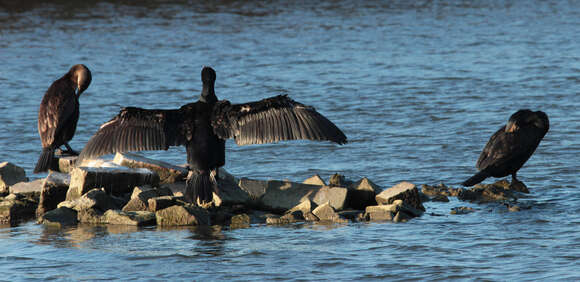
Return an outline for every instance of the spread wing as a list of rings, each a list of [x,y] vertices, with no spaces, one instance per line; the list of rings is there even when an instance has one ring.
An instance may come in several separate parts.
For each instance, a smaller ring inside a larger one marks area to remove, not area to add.
[[[151,110],[132,107],[123,108],[118,115],[109,121],[103,124],[100,128],[84,147],[79,157],[79,163],[84,159],[88,159],[107,154],[118,152],[150,150],[167,150],[169,146],[175,146],[184,145],[191,137],[193,133],[192,124],[187,122],[189,118],[193,115],[192,108],[187,105],[177,110]]]
[[[74,90],[71,88],[67,88],[57,89],[58,84],[54,83],[47,91],[41,103],[38,118],[38,129],[43,148],[51,146],[55,141],[56,136],[58,136],[65,126],[71,125],[67,121],[73,117],[77,106],[76,103]]]
[[[494,133],[485,146],[477,162],[476,167],[480,170],[493,166],[499,167],[510,164],[510,166],[517,166],[516,162],[521,165],[532,155],[539,143],[539,139],[535,135],[524,130],[518,132],[508,133],[505,132],[505,126],[504,126]]]
[[[319,113],[312,107],[304,105],[289,98],[285,95],[281,95],[254,102],[239,104],[231,104],[227,101],[219,101],[214,107],[211,119],[211,123],[216,135],[223,139],[234,138],[238,145],[259,144],[289,140],[307,139],[320,141],[325,140],[341,144],[347,143],[347,139],[343,132],[333,123]]]

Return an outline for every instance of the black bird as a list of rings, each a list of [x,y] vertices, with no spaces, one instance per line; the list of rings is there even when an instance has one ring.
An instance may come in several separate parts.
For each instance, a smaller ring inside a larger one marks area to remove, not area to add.
[[[476,184],[491,176],[496,177],[504,177],[512,174],[512,184],[521,182],[516,177],[517,172],[532,155],[549,129],[549,122],[548,117],[544,112],[540,111],[535,112],[526,109],[517,111],[517,112],[511,115],[506,125],[493,134],[487,143],[478,159],[476,166],[479,170],[479,172],[461,184],[465,186],[471,186]]]
[[[92,79],[91,72],[85,65],[78,64],[71,67],[69,71],[59,79],[53,82],[46,92],[41,102],[38,115],[38,130],[42,144],[43,149],[33,172],[37,173],[47,171],[50,167],[53,161],[54,155],[54,151],[63,145],[67,148],[66,152],[70,154],[78,154],[71,148],[67,142],[71,140],[75,133],[79,115],[79,96],[86,90],[90,84]]]
[[[187,104],[178,109],[164,110],[151,110],[132,107],[123,108],[117,116],[102,125],[96,133],[88,142],[79,157],[79,163],[86,159],[116,152],[151,150],[167,150],[169,146],[185,145],[189,167],[193,172],[189,173],[186,183],[186,199],[191,202],[205,203],[212,201],[212,191],[217,191],[217,169],[225,164],[225,140],[233,137],[238,145],[257,144],[287,140],[307,139],[312,140],[326,140],[341,144],[347,143],[347,139],[343,132],[335,125],[312,107],[301,104],[283,95],[243,104],[232,104],[226,100],[218,101],[214,91],[216,73],[211,67],[203,67],[201,74],[203,85],[200,98],[197,102]]]

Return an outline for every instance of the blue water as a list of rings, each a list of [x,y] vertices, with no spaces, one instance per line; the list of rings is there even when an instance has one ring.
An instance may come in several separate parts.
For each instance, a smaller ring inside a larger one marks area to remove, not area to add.
[[[455,186],[475,172],[475,161],[488,138],[520,107],[547,112],[551,128],[534,155],[517,174],[531,189],[530,197],[519,200],[533,208],[512,213],[500,204],[475,205],[451,199],[450,203],[426,203],[427,214],[406,224],[356,223],[341,225],[300,224],[286,227],[257,226],[234,230],[216,227],[172,229],[84,226],[57,231],[32,223],[0,230],[0,280],[50,279],[65,280],[203,280],[350,280],[369,279],[392,280],[442,279],[491,280],[580,280],[580,197],[578,193],[580,152],[580,4],[574,1],[360,1],[336,1],[293,4],[282,1],[220,1],[209,4],[181,1],[89,1],[81,3],[61,0],[48,5],[31,1],[3,1],[0,5],[0,160],[23,166],[31,179],[45,176],[31,174],[41,147],[36,129],[37,109],[46,88],[74,64],[85,63],[93,73],[93,83],[81,97],[81,115],[72,148],[80,149],[101,124],[114,116],[122,105],[169,109],[196,100],[201,87],[200,70],[206,64],[217,70],[216,94],[222,99],[243,103],[284,93],[315,108],[341,127],[350,140],[346,146],[311,142],[289,142],[239,147],[228,141],[226,169],[236,176],[263,179],[290,179],[298,182],[316,173],[326,178],[337,171],[354,180],[365,176],[386,189],[404,179],[419,184],[444,183]],[[147,156],[179,164],[186,163],[184,148],[173,148],[166,152],[145,152]],[[477,210],[468,215],[450,215],[451,207],[470,206]]]

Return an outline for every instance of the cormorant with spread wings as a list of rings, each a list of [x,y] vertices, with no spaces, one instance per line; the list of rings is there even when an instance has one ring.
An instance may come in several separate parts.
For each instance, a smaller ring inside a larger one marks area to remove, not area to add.
[[[510,117],[506,125],[493,134],[487,143],[478,159],[476,166],[480,171],[473,176],[461,184],[465,186],[471,186],[476,184],[491,176],[496,177],[504,177],[512,174],[512,184],[520,182],[516,177],[517,172],[532,155],[549,129],[549,122],[548,117],[544,112],[540,111],[534,112],[526,109],[524,110],[519,110]]]
[[[34,173],[47,171],[53,163],[54,155],[55,150],[63,145],[67,148],[66,152],[77,155],[67,143],[74,137],[79,116],[79,97],[89,86],[92,78],[90,70],[83,64],[78,64],[71,67],[67,73],[57,80],[53,82],[46,92],[41,102],[38,115],[38,130],[43,148],[34,170]]]
[[[191,202],[205,203],[212,201],[212,192],[217,190],[217,174],[219,167],[225,165],[225,140],[233,137],[238,145],[258,144],[288,140],[304,139],[321,141],[325,140],[344,145],[348,139],[338,127],[311,107],[297,102],[285,96],[277,96],[250,103],[232,104],[226,100],[218,101],[214,89],[216,74],[211,67],[203,67],[201,74],[203,86],[200,98],[197,102],[184,105],[180,109],[164,110],[151,110],[132,107],[123,108],[117,116],[102,125],[96,133],[88,142],[79,157],[79,164],[84,159],[117,152],[149,150],[167,150],[169,146],[186,146],[188,167],[197,173],[190,173],[186,182],[186,199]]]

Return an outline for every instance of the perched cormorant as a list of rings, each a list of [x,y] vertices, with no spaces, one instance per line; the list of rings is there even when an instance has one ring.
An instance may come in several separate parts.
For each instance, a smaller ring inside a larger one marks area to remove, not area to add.
[[[89,86],[92,78],[90,70],[86,66],[81,64],[73,65],[67,73],[57,80],[53,82],[46,92],[41,102],[38,115],[38,130],[42,144],[43,149],[33,172],[37,173],[47,171],[52,163],[54,156],[54,151],[63,145],[67,148],[66,152],[72,154],[78,154],[71,148],[67,142],[71,140],[74,136],[79,115],[79,97]]]
[[[189,168],[197,173],[190,173],[186,182],[186,200],[195,203],[205,203],[212,201],[212,192],[217,190],[217,177],[218,169],[225,164],[225,140],[233,137],[238,145],[257,144],[287,140],[307,139],[312,140],[326,140],[341,144],[347,143],[347,139],[343,132],[335,125],[312,107],[301,104],[283,95],[243,104],[232,104],[226,100],[218,101],[214,91],[216,73],[211,67],[203,67],[201,74],[203,85],[200,98],[197,102],[184,105],[180,109],[162,110],[151,110],[132,107],[123,108],[117,116],[102,125],[80,153],[79,164],[82,160],[116,152],[151,150],[167,150],[169,146],[185,145]]]
[[[461,184],[465,186],[471,186],[476,184],[491,176],[496,177],[504,177],[512,174],[512,184],[521,182],[516,177],[517,172],[532,155],[542,139],[549,130],[549,121],[547,116],[544,112],[540,111],[533,112],[527,109],[521,110],[511,115],[506,125],[493,134],[487,143],[478,159],[476,166],[479,170],[479,172]]]

